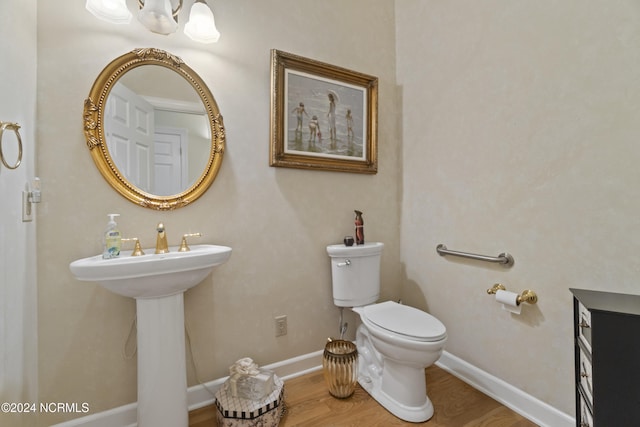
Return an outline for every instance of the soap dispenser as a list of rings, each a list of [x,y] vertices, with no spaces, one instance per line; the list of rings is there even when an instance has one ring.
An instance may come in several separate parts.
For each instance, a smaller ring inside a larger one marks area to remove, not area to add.
[[[118,257],[120,253],[121,247],[122,237],[114,218],[120,216],[119,214],[108,214],[109,220],[106,227],[104,234],[103,245],[103,259],[110,259]]]

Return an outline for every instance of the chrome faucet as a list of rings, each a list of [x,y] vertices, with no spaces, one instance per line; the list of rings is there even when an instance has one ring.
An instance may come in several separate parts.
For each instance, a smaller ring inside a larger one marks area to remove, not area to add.
[[[158,232],[157,236],[156,247],[155,253],[157,254],[168,253],[169,252],[165,228],[163,223],[158,223],[157,228],[157,232]]]

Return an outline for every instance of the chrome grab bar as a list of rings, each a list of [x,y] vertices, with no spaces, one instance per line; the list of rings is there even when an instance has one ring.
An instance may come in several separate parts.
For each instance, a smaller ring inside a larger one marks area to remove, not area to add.
[[[511,267],[515,262],[513,258],[510,254],[506,253],[502,253],[497,256],[499,257],[494,257],[450,250],[443,244],[439,244],[436,248],[438,254],[442,256],[449,255],[457,256],[466,258],[500,264],[506,267]]]

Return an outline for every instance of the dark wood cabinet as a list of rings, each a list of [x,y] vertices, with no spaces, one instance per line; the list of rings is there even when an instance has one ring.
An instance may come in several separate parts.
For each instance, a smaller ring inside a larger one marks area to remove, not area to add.
[[[640,295],[633,295],[578,289],[570,289],[574,297],[573,307],[574,313],[576,409],[576,426],[581,427],[625,427],[640,426]]]

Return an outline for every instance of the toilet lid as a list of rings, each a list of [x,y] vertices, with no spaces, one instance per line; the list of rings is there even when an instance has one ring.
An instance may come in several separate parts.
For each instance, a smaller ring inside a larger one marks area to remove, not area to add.
[[[437,341],[446,337],[446,328],[438,319],[427,313],[415,308],[390,301],[385,302],[364,307],[363,313],[367,320],[379,327],[394,333],[405,336],[416,341]]]

